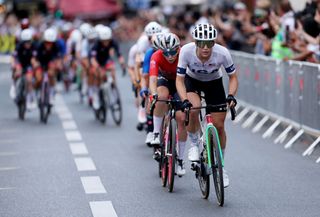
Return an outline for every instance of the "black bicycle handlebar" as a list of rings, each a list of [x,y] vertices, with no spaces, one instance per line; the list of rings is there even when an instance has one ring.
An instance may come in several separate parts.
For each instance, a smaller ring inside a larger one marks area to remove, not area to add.
[[[173,106],[177,104],[177,103],[181,103],[181,102],[180,100],[168,99],[170,100],[165,100],[155,99],[157,100],[152,100],[150,108],[150,114],[153,115],[153,113],[155,106],[156,102],[164,102],[164,103],[173,105]]]
[[[190,109],[186,109],[185,112],[186,113],[185,126],[188,126],[189,122],[189,116],[190,110],[195,110],[211,108],[216,108],[221,106],[225,106],[227,104],[219,104],[217,105],[209,105],[197,107],[191,107]],[[236,111],[235,107],[230,107],[231,116],[231,120],[234,121],[236,116]]]

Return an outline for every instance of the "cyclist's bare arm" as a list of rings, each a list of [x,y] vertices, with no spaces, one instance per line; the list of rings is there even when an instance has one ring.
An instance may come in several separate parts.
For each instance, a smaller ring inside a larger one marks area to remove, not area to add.
[[[176,78],[176,88],[182,102],[183,101],[186,99],[187,99],[187,94],[185,84],[184,82],[185,78],[186,77],[182,76],[177,75]]]
[[[157,92],[157,77],[155,76],[150,76],[149,88],[152,95],[156,94]]]
[[[144,88],[148,88],[149,86],[149,74],[142,74],[141,81],[141,87]]]
[[[236,95],[238,87],[238,78],[237,73],[234,73],[230,75],[229,78],[229,92],[227,93],[234,95]]]

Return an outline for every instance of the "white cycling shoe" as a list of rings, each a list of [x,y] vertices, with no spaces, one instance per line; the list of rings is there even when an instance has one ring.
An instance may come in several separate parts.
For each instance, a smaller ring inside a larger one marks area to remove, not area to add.
[[[191,161],[199,161],[199,150],[198,146],[195,145],[193,146],[189,149],[188,155],[188,159]]]
[[[181,177],[186,174],[186,169],[185,171],[184,163],[182,159],[177,159],[176,164],[176,174],[180,177]]]
[[[151,145],[151,141],[152,141],[154,136],[153,133],[154,132],[148,132],[146,138],[145,142],[149,147]]]
[[[228,187],[230,183],[229,182],[229,178],[227,174],[227,172],[223,167],[223,178],[224,188],[227,188]]]

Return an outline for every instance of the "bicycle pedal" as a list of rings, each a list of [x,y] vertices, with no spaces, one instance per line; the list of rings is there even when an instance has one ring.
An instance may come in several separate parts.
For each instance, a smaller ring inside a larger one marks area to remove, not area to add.
[[[196,162],[192,162],[191,165],[191,170],[196,171],[197,171],[198,167],[198,164]]]

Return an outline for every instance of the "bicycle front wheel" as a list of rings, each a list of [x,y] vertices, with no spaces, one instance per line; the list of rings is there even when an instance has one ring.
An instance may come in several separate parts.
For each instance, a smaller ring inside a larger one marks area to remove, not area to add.
[[[207,175],[207,165],[203,156],[201,156],[200,160],[200,164],[197,170],[197,177],[202,196],[203,199],[207,199],[209,197],[210,189],[210,177],[208,173]]]
[[[222,156],[220,150],[220,143],[217,131],[215,127],[210,127],[207,131],[207,147],[209,147],[209,155],[210,157],[209,162],[211,165],[212,172],[214,185],[217,199],[219,207],[224,205],[224,193],[223,172],[223,165],[222,160],[223,162]]]
[[[176,156],[176,147],[177,143],[176,139],[177,125],[175,119],[171,119],[170,121],[169,130],[169,134],[170,138],[168,139],[169,143],[168,152],[169,152],[168,159],[168,191],[171,192],[173,191],[175,174]]]

